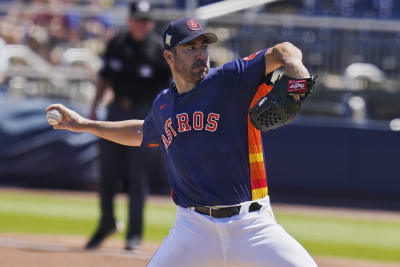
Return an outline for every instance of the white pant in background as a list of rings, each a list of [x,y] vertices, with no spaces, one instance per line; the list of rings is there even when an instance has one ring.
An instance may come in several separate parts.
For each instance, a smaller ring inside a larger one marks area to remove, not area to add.
[[[242,211],[247,209],[251,202],[245,203],[245,209],[242,208],[241,214],[227,218],[214,218],[186,208],[178,207],[175,224],[149,263],[148,267],[231,267],[235,266],[256,267],[266,266],[270,267],[281,266],[287,266],[306,267],[317,266],[307,251],[276,222],[267,197],[257,201],[263,206],[260,210],[248,213]]]

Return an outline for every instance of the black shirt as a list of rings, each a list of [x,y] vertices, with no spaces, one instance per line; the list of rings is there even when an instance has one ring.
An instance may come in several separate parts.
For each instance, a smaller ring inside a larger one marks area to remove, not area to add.
[[[104,64],[99,73],[102,78],[110,82],[114,91],[116,97],[127,97],[131,99],[133,103],[138,103],[147,105],[151,105],[152,101],[161,90],[168,87],[170,83],[170,71],[163,57],[163,47],[161,43],[161,38],[151,35],[145,40],[141,42],[134,42],[129,32],[122,32],[114,37],[107,45],[104,55]]]

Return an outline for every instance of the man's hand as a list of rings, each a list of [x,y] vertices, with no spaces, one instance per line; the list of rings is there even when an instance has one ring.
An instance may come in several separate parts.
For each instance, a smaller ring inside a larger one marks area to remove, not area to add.
[[[294,101],[299,101],[306,96],[305,95],[304,93],[301,94],[290,94],[290,95]]]
[[[69,130],[75,132],[81,132],[85,131],[85,127],[87,124],[89,120],[83,117],[76,112],[68,108],[61,104],[52,104],[46,108],[46,112],[51,111],[49,110],[55,109],[62,113],[63,116],[63,120],[58,124],[53,126],[54,129],[62,129]]]
[[[280,67],[284,67],[286,75],[293,78],[309,78],[310,76],[309,72],[305,67],[302,62],[302,51],[292,44],[288,42],[284,42],[276,45],[268,49],[265,54],[266,69],[265,74],[267,75]],[[300,101],[306,94],[290,94],[294,101]]]

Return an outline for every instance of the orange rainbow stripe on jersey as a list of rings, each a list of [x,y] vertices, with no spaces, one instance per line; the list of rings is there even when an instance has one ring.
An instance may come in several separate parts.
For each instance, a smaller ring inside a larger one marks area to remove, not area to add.
[[[248,133],[249,159],[251,180],[252,200],[260,199],[266,197],[268,194],[267,180],[266,173],[263,156],[262,146],[261,135],[260,131],[256,129],[253,125],[250,120],[250,116],[248,114]],[[251,102],[250,108],[254,106],[259,100],[269,92],[272,88],[264,83],[260,85]]]

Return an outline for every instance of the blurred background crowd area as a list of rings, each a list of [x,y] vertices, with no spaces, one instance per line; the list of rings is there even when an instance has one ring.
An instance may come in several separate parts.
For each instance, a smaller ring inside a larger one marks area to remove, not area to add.
[[[228,5],[206,9],[221,2],[232,2],[232,12],[240,1],[184,0],[153,0],[156,8],[152,15],[157,22],[156,32],[161,33],[169,21],[185,15],[200,15],[208,28],[218,34],[220,42],[211,48],[212,63],[217,66],[234,58],[241,57],[283,41],[291,41],[303,51],[305,65],[314,73],[319,74],[319,84],[311,104],[303,110],[303,114],[339,117],[354,117],[355,121],[376,120],[392,120],[400,116],[400,108],[394,104],[400,100],[399,91],[400,55],[397,51],[400,44],[400,2],[393,0],[309,0],[248,1],[248,8],[229,13],[220,11]],[[0,0],[0,36],[2,40],[2,58],[3,88],[18,95],[55,95],[89,103],[94,94],[94,78],[102,63],[101,56],[108,40],[127,25],[129,1],[124,0]],[[203,15],[194,11],[202,9]]]
[[[155,32],[162,33],[169,22],[183,16],[195,16],[202,20],[208,30],[217,34],[220,40],[209,47],[212,66],[218,66],[232,59],[244,57],[264,48],[285,41],[291,42],[302,50],[304,64],[311,72],[319,76],[315,89],[294,122],[278,131],[272,131],[263,141],[268,147],[267,153],[270,177],[280,177],[269,181],[276,193],[280,188],[286,192],[306,192],[309,188],[324,195],[331,191],[346,193],[352,199],[357,191],[367,197],[377,195],[399,200],[398,173],[396,161],[398,155],[400,119],[400,1],[393,0],[184,0],[152,0],[156,8],[151,12],[156,24]],[[102,54],[108,40],[118,32],[127,28],[130,1],[122,0],[0,0],[0,148],[0,184],[14,184],[69,188],[91,188],[84,181],[92,182],[98,178],[97,168],[98,154],[96,137],[84,134],[78,135],[60,131],[52,131],[45,120],[44,108],[50,103],[61,102],[86,115],[94,96],[96,75],[102,64]],[[294,158],[313,159],[313,169],[299,160],[290,171],[286,166],[287,155],[282,152],[291,150]],[[293,136],[299,136],[303,142],[294,141]],[[164,176],[162,186],[168,187]]]

